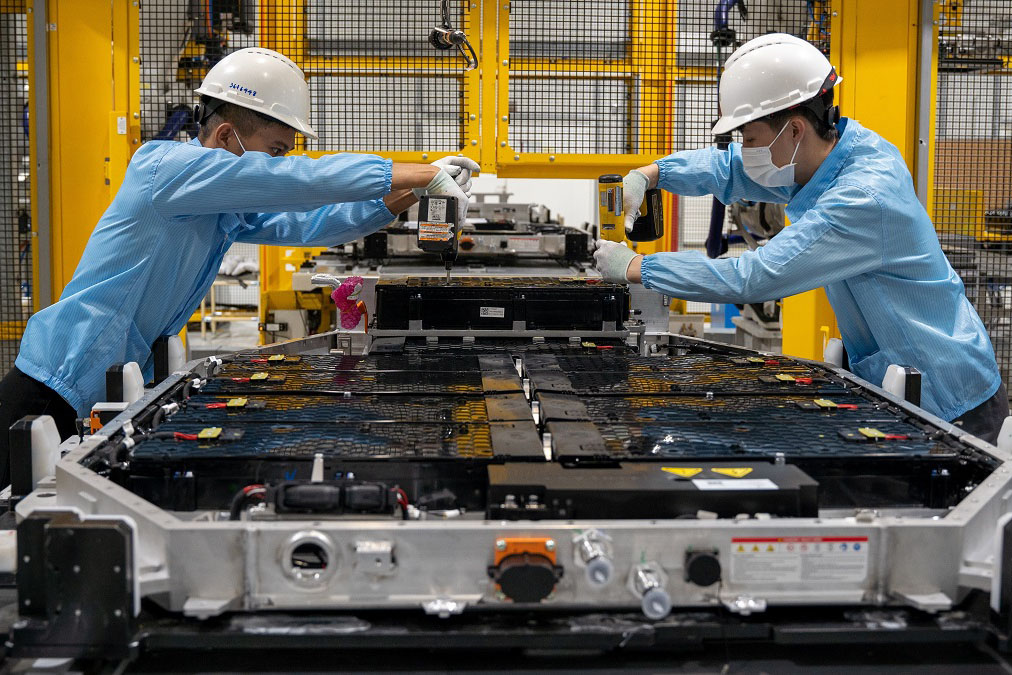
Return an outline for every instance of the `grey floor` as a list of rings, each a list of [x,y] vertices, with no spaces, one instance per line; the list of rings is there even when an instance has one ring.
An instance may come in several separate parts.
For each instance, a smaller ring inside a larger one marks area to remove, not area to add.
[[[218,323],[214,332],[208,328],[203,337],[198,324],[191,324],[188,330],[187,337],[190,360],[244,349],[258,345],[259,337],[258,322],[255,318],[248,321],[238,321]]]

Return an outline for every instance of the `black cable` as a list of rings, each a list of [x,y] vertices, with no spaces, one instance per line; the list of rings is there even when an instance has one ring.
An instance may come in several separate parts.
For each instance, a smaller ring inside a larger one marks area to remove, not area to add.
[[[266,498],[267,487],[254,485],[248,486],[237,492],[232,499],[230,506],[230,520],[235,521],[240,520],[241,513],[250,505],[249,502],[255,499],[262,501]]]

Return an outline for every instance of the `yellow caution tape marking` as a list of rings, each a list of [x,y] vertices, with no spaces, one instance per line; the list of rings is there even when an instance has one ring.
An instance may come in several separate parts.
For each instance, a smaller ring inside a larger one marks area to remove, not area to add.
[[[248,402],[247,398],[232,398],[227,403],[227,407],[245,407]]]
[[[266,372],[258,372],[251,375],[250,378],[252,380],[264,380],[268,378],[269,374]]]
[[[691,467],[662,467],[662,471],[668,472],[684,478],[688,478],[696,475],[702,472],[703,468]]]
[[[858,428],[859,433],[869,438],[874,439],[882,439],[886,438],[886,434],[877,429],[868,427]]]
[[[815,399],[814,402],[816,405],[822,408],[836,408],[837,404],[831,400],[825,399]]]
[[[198,439],[214,439],[218,437],[222,432],[222,428],[218,427],[209,427],[201,430],[198,434]]]
[[[711,472],[736,478],[741,478],[747,475],[754,470],[751,468],[712,468]]]

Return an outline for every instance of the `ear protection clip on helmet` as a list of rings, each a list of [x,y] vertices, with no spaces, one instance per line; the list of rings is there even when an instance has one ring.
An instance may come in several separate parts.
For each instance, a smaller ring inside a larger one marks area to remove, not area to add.
[[[226,103],[218,99],[211,99],[206,101],[202,101],[196,104],[193,109],[193,119],[199,126],[203,126],[210,118],[214,114]]]

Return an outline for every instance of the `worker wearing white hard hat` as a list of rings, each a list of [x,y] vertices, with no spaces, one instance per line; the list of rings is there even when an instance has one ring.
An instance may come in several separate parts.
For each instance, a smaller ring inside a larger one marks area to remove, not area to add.
[[[855,121],[839,117],[833,90],[842,80],[820,50],[803,40],[784,34],[771,34],[746,42],[728,58],[719,85],[720,117],[713,130],[716,135],[739,130],[743,141],[722,150],[711,148],[676,153],[629,173],[624,180],[624,206],[628,221],[638,213],[645,191],[655,186],[680,195],[713,195],[725,205],[744,200],[785,204],[790,226],[756,250],[734,258],[710,259],[696,251],[639,255],[622,244],[599,241],[595,260],[605,279],[637,283],[670,296],[696,301],[738,304],[774,300],[823,286],[834,309],[853,373],[880,384],[890,364],[915,367],[923,373],[921,406],[945,421],[958,422],[966,430],[993,442],[1008,411],[1008,400],[986,329],[965,294],[962,282],[942,252],[935,230],[917,196],[904,160],[893,145]]]
[[[192,142],[154,141],[143,144],[132,157],[119,192],[94,229],[74,275],[57,302],[29,318],[15,366],[0,384],[0,486],[7,483],[7,428],[25,414],[52,414],[63,437],[73,434],[76,419],[105,397],[105,372],[112,365],[136,361],[149,379],[153,370],[152,346],[159,336],[179,333],[210,288],[226,252],[233,242],[305,246],[330,246],[358,238],[381,228],[425,193],[454,196],[458,201],[458,219],[466,214],[471,175],[479,166],[464,157],[451,157],[429,164],[398,164],[371,154],[337,154],[314,159],[303,156],[284,157],[294,148],[296,133],[317,138],[310,120],[310,93],[302,71],[291,60],[272,50],[252,48],[233,52],[211,68],[197,92],[202,98],[195,111],[200,133]]]

